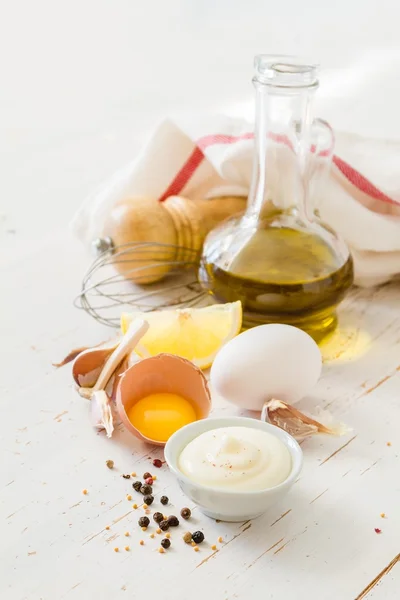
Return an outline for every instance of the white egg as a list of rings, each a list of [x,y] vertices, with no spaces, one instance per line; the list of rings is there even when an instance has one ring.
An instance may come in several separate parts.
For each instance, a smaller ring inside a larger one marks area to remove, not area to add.
[[[316,343],[308,334],[297,328],[281,324],[268,324],[255,327],[242,333],[230,341],[219,351],[212,365],[210,377],[212,389],[225,399],[245,409],[260,411],[265,401],[275,398],[293,404],[309,393],[320,377],[322,366],[321,353]]]

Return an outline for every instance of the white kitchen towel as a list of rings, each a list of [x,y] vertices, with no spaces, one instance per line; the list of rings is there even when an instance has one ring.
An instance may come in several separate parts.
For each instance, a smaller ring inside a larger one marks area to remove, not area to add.
[[[217,117],[184,125],[168,120],[163,121],[156,129],[138,157],[107,181],[89,197],[75,216],[72,226],[78,237],[87,245],[103,233],[103,228],[113,204],[121,199],[137,196],[155,197],[162,201],[172,195],[181,195],[194,199],[225,195],[248,195],[252,172],[253,136],[251,123],[228,117]],[[364,138],[353,134],[335,132],[335,152],[329,177],[318,195],[318,208],[321,219],[343,237],[351,249],[355,264],[356,284],[366,286],[382,283],[400,273],[400,142]]]

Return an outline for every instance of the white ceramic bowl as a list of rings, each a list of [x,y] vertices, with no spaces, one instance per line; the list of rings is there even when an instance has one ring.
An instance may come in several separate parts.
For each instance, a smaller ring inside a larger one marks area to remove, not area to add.
[[[284,431],[270,424],[254,419],[242,417],[224,417],[220,418],[209,418],[194,422],[182,428],[172,435],[165,447],[165,459],[171,470],[175,475],[183,492],[197,505],[203,513],[212,518],[227,521],[243,521],[255,518],[264,513],[269,507],[282,499],[293,485],[301,470],[303,458],[302,451],[295,439]],[[247,427],[266,431],[279,438],[289,450],[292,460],[292,469],[290,474],[284,482],[272,488],[260,491],[235,491],[218,489],[193,482],[182,473],[178,466],[179,456],[186,445],[199,435],[209,430],[229,426]]]

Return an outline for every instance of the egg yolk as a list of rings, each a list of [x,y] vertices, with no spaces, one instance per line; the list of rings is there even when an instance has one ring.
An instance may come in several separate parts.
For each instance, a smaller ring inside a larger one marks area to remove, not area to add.
[[[179,395],[170,393],[155,393],[141,399],[137,402],[127,411],[127,415],[132,424],[136,428],[146,437],[153,440],[164,442],[168,440],[170,436],[183,426],[192,422],[197,419],[196,413],[191,403],[187,400]]]

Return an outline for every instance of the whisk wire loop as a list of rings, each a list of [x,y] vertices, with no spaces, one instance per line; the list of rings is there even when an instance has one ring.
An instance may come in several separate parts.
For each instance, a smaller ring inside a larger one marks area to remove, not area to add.
[[[112,327],[119,327],[121,312],[138,311],[147,312],[156,310],[189,307],[209,304],[211,299],[198,283],[197,272],[200,260],[199,252],[187,247],[148,241],[128,243],[115,247],[110,240],[97,240],[96,247],[100,252],[84,275],[80,293],[74,300],[74,305],[88,314],[100,323]]]

